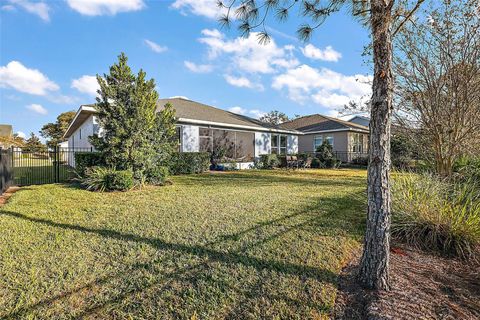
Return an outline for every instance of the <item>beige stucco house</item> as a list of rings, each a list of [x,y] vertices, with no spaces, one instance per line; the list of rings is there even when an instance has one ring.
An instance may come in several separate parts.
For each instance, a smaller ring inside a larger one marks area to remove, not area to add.
[[[306,153],[314,152],[324,141],[328,141],[332,146],[337,158],[344,162],[350,162],[354,159],[360,157],[366,157],[368,154],[368,139],[369,127],[355,123],[321,115],[319,113],[298,118],[280,125],[281,129],[296,130],[301,132],[298,139],[298,149],[299,153],[308,152]]]

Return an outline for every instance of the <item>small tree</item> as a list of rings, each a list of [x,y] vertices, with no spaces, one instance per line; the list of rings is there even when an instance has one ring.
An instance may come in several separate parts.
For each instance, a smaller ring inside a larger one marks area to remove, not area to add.
[[[46,151],[46,146],[40,141],[39,137],[34,134],[35,133],[31,132],[30,137],[26,140],[22,150],[26,152],[39,152]]]
[[[260,121],[274,125],[277,125],[281,123],[289,121],[289,119],[287,115],[281,111],[273,110],[264,115],[259,118]]]
[[[100,135],[94,135],[90,139],[95,148],[103,153],[107,164],[118,169],[129,169],[133,171],[135,178],[139,179],[143,177],[146,171],[152,171],[153,167],[161,165],[168,158],[174,148],[175,124],[174,111],[172,107],[168,105],[160,112],[156,113],[158,94],[155,89],[155,83],[153,79],[145,80],[146,74],[142,69],[135,76],[127,63],[128,59],[122,52],[118,57],[118,62],[110,67],[110,72],[102,77],[96,75],[100,88],[95,106],[98,113],[99,124],[103,131]]]
[[[47,139],[46,143],[49,148],[53,148],[65,140],[63,137],[70,124],[75,116],[75,111],[69,111],[60,114],[57,118],[56,123],[48,123],[43,126],[40,131],[40,135],[44,138]]]
[[[433,153],[437,173],[444,176],[450,176],[455,162],[461,155],[477,151],[480,145],[480,18],[478,14],[478,0],[444,0],[425,13],[426,21],[419,21],[414,25],[406,27],[400,34],[396,41],[396,50],[399,56],[395,63],[395,70],[397,82],[396,90],[400,111],[404,116],[405,122],[413,125],[421,130],[418,141]]]

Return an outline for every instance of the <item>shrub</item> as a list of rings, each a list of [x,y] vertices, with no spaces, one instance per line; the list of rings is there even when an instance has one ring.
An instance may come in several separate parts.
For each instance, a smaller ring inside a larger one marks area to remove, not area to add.
[[[188,174],[201,173],[209,170],[210,164],[210,154],[207,152],[184,152],[173,154],[170,165],[170,172],[173,174]]]
[[[270,169],[278,167],[280,164],[280,160],[277,154],[264,154],[266,155],[261,155],[260,160],[260,162],[261,168],[266,169]]]
[[[322,168],[323,166],[323,165],[319,159],[318,158],[314,158],[312,159],[311,168]]]
[[[357,157],[352,159],[351,162],[351,163],[356,165],[367,166],[368,164],[368,157],[364,156],[359,156]]]
[[[129,170],[116,170],[112,168],[102,167],[91,167],[86,170],[85,175],[81,180],[82,185],[86,187],[87,190],[104,192],[102,191],[126,191],[130,189],[134,186],[133,172]]]
[[[87,168],[91,167],[100,166],[104,166],[105,164],[105,160],[102,153],[98,152],[76,152],[74,153],[75,163],[75,168],[77,172],[80,176],[84,176],[86,172]]]
[[[169,174],[169,170],[168,167],[164,166],[158,166],[151,168],[147,169],[144,173],[145,179],[147,183],[155,185],[164,185],[167,179]]]
[[[333,155],[333,149],[331,145],[328,141],[324,141],[321,145],[317,147],[316,152],[316,156],[320,162],[319,167],[334,168],[338,168],[342,162]]]
[[[478,257],[478,247],[480,243],[480,194],[473,184],[452,184],[439,180],[432,176],[411,174],[402,174],[395,177],[393,187],[393,212],[392,235],[414,246],[426,249],[433,249],[448,255],[452,255],[467,259]]]

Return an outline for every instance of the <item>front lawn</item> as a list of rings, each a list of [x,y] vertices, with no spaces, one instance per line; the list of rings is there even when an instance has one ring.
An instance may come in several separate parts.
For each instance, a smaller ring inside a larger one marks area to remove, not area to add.
[[[66,185],[29,186],[16,193],[0,211],[0,318],[71,318],[75,317],[129,319],[133,318],[234,319],[280,318],[285,319],[321,318],[331,314],[336,295],[337,277],[342,267],[361,244],[365,215],[366,171],[343,169],[339,170],[312,170],[297,172],[273,171],[247,171],[173,177],[173,185],[149,188],[123,193],[93,193]]]

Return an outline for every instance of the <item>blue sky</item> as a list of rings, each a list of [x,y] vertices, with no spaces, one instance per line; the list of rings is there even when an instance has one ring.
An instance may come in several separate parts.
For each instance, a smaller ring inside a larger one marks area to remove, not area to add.
[[[143,0],[70,0],[60,1],[0,0],[0,123],[12,123],[16,132],[37,132],[43,124],[54,121],[61,112],[78,109],[80,105],[94,102],[96,84],[93,75],[105,73],[121,51],[126,52],[132,70],[145,69],[147,76],[155,79],[160,97],[184,96],[190,99],[249,116],[255,117],[274,109],[284,111],[288,116],[318,113],[334,115],[346,101],[364,99],[370,92],[371,71],[361,55],[364,46],[368,41],[368,31],[344,12],[332,16],[317,30],[309,43],[300,42],[295,37],[295,29],[305,20],[293,14],[287,23],[279,23],[271,18],[269,25],[272,41],[266,46],[258,44],[255,32],[247,39],[241,38],[236,29],[222,30],[216,19],[218,12],[214,0],[147,1]]]

